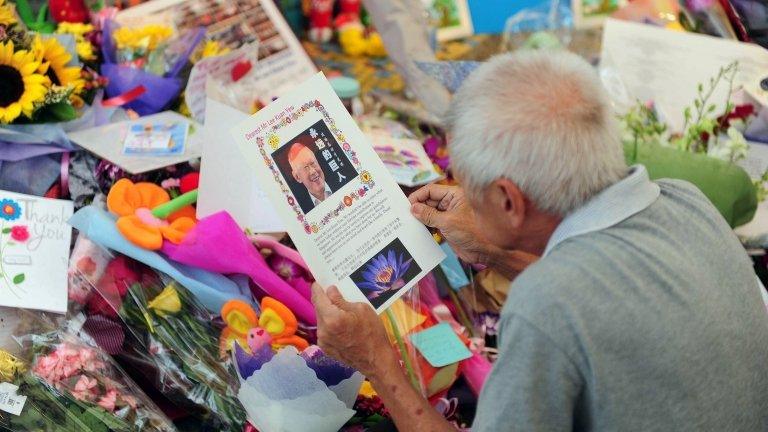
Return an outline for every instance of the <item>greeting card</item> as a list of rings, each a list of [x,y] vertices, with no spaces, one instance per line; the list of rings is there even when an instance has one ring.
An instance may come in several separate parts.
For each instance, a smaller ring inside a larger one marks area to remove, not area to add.
[[[67,273],[71,233],[71,228],[67,223],[73,212],[73,205],[71,201],[54,200],[19,194],[0,190],[0,306],[4,306],[42,310],[60,313],[65,313],[67,308]]]
[[[366,137],[361,131],[334,92],[321,72],[320,72],[231,130],[244,158],[252,167],[260,186],[286,224],[287,230],[318,282],[325,287],[335,284],[348,301],[367,302],[380,313],[444,259],[444,254],[425,227],[410,214],[410,204]]]

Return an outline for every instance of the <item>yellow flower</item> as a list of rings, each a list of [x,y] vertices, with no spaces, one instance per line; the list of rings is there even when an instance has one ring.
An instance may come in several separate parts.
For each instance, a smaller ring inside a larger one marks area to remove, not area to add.
[[[172,284],[165,287],[164,290],[148,303],[148,308],[153,309],[160,315],[163,316],[167,313],[172,314],[179,312],[181,308],[181,302],[178,293]]]
[[[9,4],[5,4],[5,0],[0,0],[0,25],[8,26],[16,23],[17,21],[13,6]]]
[[[155,50],[158,45],[169,39],[172,35],[173,31],[171,27],[163,25],[151,24],[145,26],[133,28],[126,27],[122,27],[113,32],[113,37],[116,43],[118,49],[124,49],[128,48],[132,49],[143,48],[150,50]]]
[[[362,385],[359,391],[359,395],[360,395],[366,398],[371,398],[378,395],[368,380],[365,380]]]
[[[210,41],[206,41],[202,48],[196,52],[193,56],[193,62],[196,62],[202,59],[210,57],[223,55],[229,52],[231,50],[226,47],[222,47],[218,41],[208,40]]]
[[[45,85],[47,81],[46,77],[36,72],[40,64],[31,52],[24,50],[14,51],[14,45],[11,40],[4,44],[0,42],[0,82],[4,84],[0,88],[0,123],[11,123],[23,113],[26,117],[31,117],[35,103],[44,100],[47,90]]]
[[[17,372],[23,372],[25,368],[23,363],[11,354],[4,350],[0,350],[0,382],[7,382],[12,380]]]
[[[84,82],[81,78],[81,68],[76,66],[66,66],[71,61],[72,56],[55,38],[51,37],[44,40],[38,35],[33,42],[32,46],[32,50],[37,60],[41,62],[37,70],[49,79],[51,84],[64,87],[71,86],[77,94],[83,88]]]
[[[87,61],[97,59],[94,53],[92,44],[89,42],[84,40],[76,42],[76,51],[80,59]]]
[[[57,28],[56,33],[63,34],[70,34],[81,37],[88,33],[94,31],[94,25],[89,24],[66,22],[59,23]]]
[[[84,36],[88,33],[94,31],[94,26],[90,24],[63,22],[57,26],[56,34],[72,34],[75,38],[77,55],[83,60],[94,60],[96,57],[93,50],[93,46]]]

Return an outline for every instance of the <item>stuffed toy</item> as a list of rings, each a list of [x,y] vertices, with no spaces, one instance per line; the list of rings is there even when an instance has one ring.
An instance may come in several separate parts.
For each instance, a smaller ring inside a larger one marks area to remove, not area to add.
[[[333,35],[332,24],[334,0],[308,0],[305,3],[305,12],[308,12],[310,24],[310,28],[308,34],[309,39],[313,42],[318,43],[326,43],[330,41]]]

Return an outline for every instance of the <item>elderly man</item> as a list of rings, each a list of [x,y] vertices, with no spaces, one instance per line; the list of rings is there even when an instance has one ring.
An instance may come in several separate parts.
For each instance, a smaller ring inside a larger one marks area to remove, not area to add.
[[[306,188],[311,198],[311,206],[307,205],[302,205],[303,210],[307,212],[319,204],[333,193],[326,183],[324,173],[314,153],[310,148],[299,142],[292,145],[288,153],[288,161],[291,168],[294,179]]]
[[[473,431],[768,431],[768,316],[761,300],[758,282],[742,246],[718,212],[694,186],[678,180],[650,181],[644,166],[626,167],[613,115],[595,71],[575,54],[528,53],[498,56],[477,70],[456,94],[447,122],[453,166],[463,188],[429,185],[410,196],[413,214],[427,225],[438,228],[463,259],[495,267],[514,278],[501,315],[499,357],[483,389]],[[400,431],[444,431],[452,428],[410,387],[376,317],[369,307],[345,302],[333,286],[326,292],[315,286],[314,297],[319,320],[318,341],[324,350],[364,372],[384,401]]]

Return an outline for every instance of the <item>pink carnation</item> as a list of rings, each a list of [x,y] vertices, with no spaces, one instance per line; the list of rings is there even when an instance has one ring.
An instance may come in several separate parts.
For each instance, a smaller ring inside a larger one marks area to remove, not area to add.
[[[117,391],[113,389],[108,391],[98,402],[98,405],[103,408],[107,411],[110,412],[114,411],[117,398]]]
[[[81,375],[76,383],[72,392],[71,391],[72,396],[81,401],[88,401],[92,400],[95,395],[98,383],[96,379],[90,378],[84,375]]]

